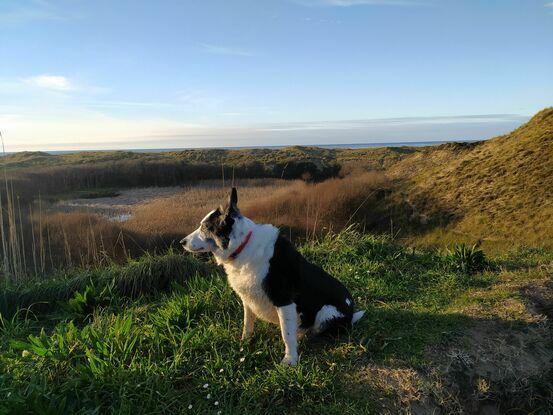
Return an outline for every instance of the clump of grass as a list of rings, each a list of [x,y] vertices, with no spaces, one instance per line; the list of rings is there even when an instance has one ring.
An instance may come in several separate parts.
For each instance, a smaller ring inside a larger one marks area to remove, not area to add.
[[[490,267],[490,264],[483,250],[479,249],[477,244],[470,247],[464,244],[460,244],[451,249],[447,249],[444,259],[447,265],[451,268],[462,273],[470,275],[481,272]]]
[[[62,271],[45,280],[33,280],[5,286],[0,293],[0,313],[7,317],[14,315],[20,308],[30,308],[35,312],[46,312],[58,308],[59,301],[67,301],[74,296],[76,292],[82,292],[91,284],[101,290],[108,286],[112,286],[111,292],[118,297],[134,298],[170,289],[174,283],[184,283],[189,277],[197,274],[205,276],[217,273],[217,269],[212,265],[200,262],[190,256],[186,256],[171,250],[163,255],[152,255],[148,254],[137,260],[131,260],[123,265],[110,264],[110,266]]]

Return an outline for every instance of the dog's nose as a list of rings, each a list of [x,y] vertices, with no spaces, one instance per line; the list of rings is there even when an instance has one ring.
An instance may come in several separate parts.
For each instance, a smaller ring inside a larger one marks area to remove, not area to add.
[[[187,242],[187,240],[188,239],[184,238],[180,240],[180,244],[184,246],[186,246]]]

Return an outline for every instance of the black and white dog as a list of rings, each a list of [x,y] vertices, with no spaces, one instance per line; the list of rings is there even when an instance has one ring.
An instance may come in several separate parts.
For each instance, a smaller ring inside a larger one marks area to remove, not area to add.
[[[244,315],[242,339],[247,339],[252,335],[255,319],[259,318],[279,325],[285,345],[285,356],[281,363],[295,366],[298,360],[297,341],[298,337],[308,332],[318,334],[324,331],[349,327],[363,316],[364,311],[353,312],[353,303],[352,296],[342,284],[319,267],[308,262],[293,246],[288,240],[279,235],[279,229],[269,224],[257,224],[240,214],[237,205],[237,192],[233,187],[227,205],[213,210],[204,217],[198,229],[180,241],[185,250],[192,252],[212,252],[218,264],[223,265],[228,277],[229,283],[242,300]]]

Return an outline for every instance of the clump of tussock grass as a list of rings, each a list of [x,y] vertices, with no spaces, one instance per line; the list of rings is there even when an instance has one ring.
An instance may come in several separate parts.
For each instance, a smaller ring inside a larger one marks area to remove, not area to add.
[[[68,300],[67,303],[59,302],[60,305],[64,307],[67,312],[83,320],[88,319],[96,308],[108,305],[111,299],[111,293],[112,285],[107,285],[102,287],[98,287],[94,284],[90,284],[85,287],[83,291],[76,291],[73,295],[73,297]]]
[[[112,292],[121,297],[135,298],[141,295],[146,295],[160,291],[168,290],[174,283],[182,283],[192,276],[198,274],[205,276],[213,274],[217,270],[214,266],[203,263],[190,256],[186,256],[173,251],[163,255],[152,255],[148,254],[137,260],[130,260],[127,264],[121,265],[114,264],[100,268],[78,269],[63,271],[47,280],[37,281],[28,281],[17,285],[13,284],[5,287],[0,294],[0,313],[6,317],[13,315],[18,309],[29,308],[37,312],[43,312],[58,308],[58,301],[67,301],[78,292],[83,293],[90,284],[102,290],[106,286],[113,286]]]
[[[447,264],[454,269],[470,275],[483,271],[491,266],[483,250],[479,249],[477,244],[470,246],[464,244],[460,244],[451,249],[446,249],[446,253],[444,259]]]

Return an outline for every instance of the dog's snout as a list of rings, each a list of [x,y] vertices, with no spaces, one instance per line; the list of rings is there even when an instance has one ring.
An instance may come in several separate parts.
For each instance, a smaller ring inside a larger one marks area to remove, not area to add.
[[[180,244],[184,246],[188,245],[187,244],[187,238],[184,238],[180,240]]]

